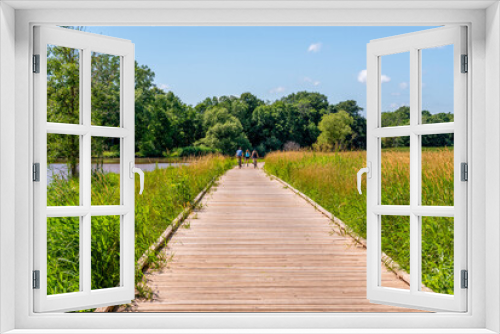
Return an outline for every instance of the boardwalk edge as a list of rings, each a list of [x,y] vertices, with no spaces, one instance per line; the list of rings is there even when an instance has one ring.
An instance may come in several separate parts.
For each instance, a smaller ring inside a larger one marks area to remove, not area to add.
[[[367,249],[367,244],[366,240],[354,232],[342,221],[302,192],[298,190],[288,183],[277,176],[268,172],[267,170],[263,168],[267,175],[272,179],[274,179],[285,186],[293,192],[301,197],[335,224],[336,224],[341,231],[353,239],[357,243],[366,249]],[[397,277],[409,285],[410,285],[410,276],[407,272],[400,268],[399,264],[392,260],[392,258],[386,254],[382,252],[382,257],[381,261],[386,267],[386,268],[395,273]],[[432,292],[432,290],[423,286],[422,287],[422,291]]]
[[[136,271],[142,271],[148,267],[149,263],[149,255],[156,253],[160,249],[165,245],[168,239],[172,237],[172,236],[193,211],[206,194],[216,182],[223,174],[213,178],[207,185],[195,198],[171,223],[161,235],[154,244],[149,247],[143,254],[137,262]],[[97,313],[114,312],[119,305],[112,305],[114,306],[109,306],[98,308],[93,312]]]

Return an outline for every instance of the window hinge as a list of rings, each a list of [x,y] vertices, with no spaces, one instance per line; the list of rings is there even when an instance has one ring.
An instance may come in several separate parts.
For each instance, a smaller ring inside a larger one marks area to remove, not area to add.
[[[463,289],[467,289],[468,287],[468,271],[466,270],[462,270],[461,273],[461,288]]]
[[[33,286],[32,284],[33,289],[40,289],[40,271],[38,270],[34,270],[32,279],[33,281]]]
[[[33,166],[33,181],[35,182],[39,182],[40,180],[40,164],[38,163],[34,163]]]
[[[468,164],[466,163],[461,163],[461,181],[468,181]]]
[[[468,73],[468,55],[462,54],[461,57],[461,73]]]
[[[40,73],[40,55],[38,54],[34,54],[33,57],[33,73]]]

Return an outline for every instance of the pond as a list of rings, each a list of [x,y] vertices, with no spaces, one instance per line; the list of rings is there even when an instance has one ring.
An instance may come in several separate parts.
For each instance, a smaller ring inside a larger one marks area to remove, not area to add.
[[[147,159],[136,159],[135,166],[145,171],[152,171],[156,168],[161,169],[171,167],[177,167],[185,165],[189,165],[189,162],[152,162],[151,160],[145,161]],[[48,165],[47,172],[47,182],[50,183],[55,175],[59,175],[61,177],[66,178],[68,174],[68,165],[65,163],[52,163]],[[103,164],[103,171],[106,173],[110,172],[113,173],[120,173],[120,166],[119,162],[110,161]],[[97,168],[97,164],[92,163],[92,168],[93,170]],[[78,171],[80,169],[77,167]]]

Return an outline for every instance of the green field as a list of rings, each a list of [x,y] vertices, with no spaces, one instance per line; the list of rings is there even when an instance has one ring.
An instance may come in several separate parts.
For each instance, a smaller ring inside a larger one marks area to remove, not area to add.
[[[366,151],[356,152],[322,153],[306,152],[282,152],[272,153],[266,156],[265,169],[268,173],[279,177],[304,193],[344,222],[355,234],[366,238],[366,195],[357,193],[356,174],[359,169],[365,166]],[[454,230],[453,218],[431,217],[423,217],[422,222],[422,283],[435,292],[453,294],[453,238]],[[453,206],[453,148],[425,148],[422,154],[422,205]],[[408,205],[410,196],[409,163],[409,151],[405,149],[382,149],[382,205]],[[383,216],[381,229],[382,249],[389,256],[406,272],[410,272],[409,263],[410,242],[409,231],[409,217],[397,216]]]
[[[234,160],[215,155],[196,159],[189,166],[172,167],[145,172],[145,189],[143,195],[137,195],[139,191],[138,177],[136,179],[135,260],[139,259],[148,247],[153,244],[179,213],[190,204],[195,197],[212,179],[221,175],[234,165]],[[47,291],[48,295],[79,291],[79,218],[65,217],[63,218],[49,218],[47,222],[47,258],[48,282]],[[92,241],[92,290],[118,286],[119,282],[120,244],[119,236],[120,216],[96,216],[91,219]],[[92,205],[102,205],[119,204],[119,175],[112,173],[93,173],[92,178]],[[79,205],[79,183],[77,178],[69,179],[55,178],[47,188],[47,201],[49,206]],[[151,255],[150,261],[153,265],[159,260],[155,255]],[[141,281],[143,274],[139,271],[136,275],[136,283]]]

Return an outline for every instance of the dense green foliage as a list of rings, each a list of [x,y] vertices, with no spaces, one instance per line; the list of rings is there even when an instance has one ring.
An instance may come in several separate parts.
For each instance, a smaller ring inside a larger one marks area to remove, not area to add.
[[[338,113],[324,115],[318,127],[321,132],[317,140],[317,142],[314,146],[323,151],[330,151],[333,149],[343,149],[345,145],[348,136],[352,135],[353,131],[351,127],[353,123],[353,118],[342,109]]]
[[[241,122],[224,107],[213,107],[213,108],[206,110],[203,116],[203,126],[206,131],[205,137],[198,142],[198,143],[222,152],[226,154],[230,154],[236,151],[239,147],[250,147],[250,143],[245,134]]]
[[[192,146],[180,147],[175,149],[170,153],[170,157],[174,158],[179,157],[185,157],[202,156],[210,154],[220,153],[220,150],[204,146],[205,145],[198,145],[196,146]]]
[[[188,166],[172,167],[146,172],[145,183],[146,192],[140,196],[136,196],[135,217],[135,259],[139,259],[150,245],[154,243],[175,218],[213,178],[218,177],[235,164],[233,160],[214,155],[197,159]],[[47,229],[47,246],[48,294],[54,294],[79,291],[79,241],[79,217],[48,218]],[[94,216],[91,221],[92,275],[92,289],[98,289],[117,286],[119,282],[120,241],[119,237],[120,221],[118,216]],[[119,201],[119,185],[120,175],[112,173],[94,173],[92,177],[92,205],[105,205]],[[56,176],[48,186],[47,201],[49,206],[77,205],[79,201],[78,193],[79,183],[77,178],[66,179]],[[137,272],[136,283],[142,279],[142,272]],[[150,260],[154,263],[157,259],[153,254]],[[138,179],[136,179],[136,194],[139,188]]]
[[[384,127],[402,126],[410,124],[410,108],[404,105],[393,112],[383,112],[381,120],[383,128]],[[453,146],[453,134],[444,134],[439,135],[426,135],[422,136],[422,146],[433,147]],[[423,110],[421,115],[422,119],[422,124],[443,123],[454,122],[454,115],[451,113],[443,113],[431,114],[428,110]],[[408,146],[410,145],[410,141],[409,137],[394,137],[392,138],[383,138],[382,142],[385,147],[393,147]]]
[[[266,157],[265,170],[272,175],[276,175],[307,195],[345,223],[357,235],[366,238],[366,194],[360,195],[357,191],[355,179],[357,171],[365,164],[366,152],[357,152],[322,153],[306,152],[275,152]],[[454,229],[453,218],[437,217],[422,217],[422,281],[424,285],[436,292],[453,294],[453,243]],[[453,149],[445,148],[425,149],[422,154],[422,205],[430,205],[453,206]],[[391,149],[382,151],[382,204],[404,205],[409,203],[409,150],[397,150]],[[409,272],[410,268],[409,254],[410,254],[409,217],[397,216],[382,216],[382,250],[394,260],[404,270]]]
[[[355,100],[350,100],[330,105],[326,96],[321,93],[304,91],[290,94],[276,101],[263,101],[246,91],[239,96],[224,96],[208,98],[193,106],[185,104],[173,93],[160,88],[154,83],[155,73],[148,66],[135,63],[135,100],[136,156],[143,157],[177,156],[183,147],[202,147],[198,150],[186,149],[199,155],[215,151],[233,155],[237,147],[248,149],[256,148],[261,156],[269,152],[290,147],[296,148],[309,147],[316,143],[315,147],[319,149],[366,149],[366,120]],[[56,46],[48,46],[48,121],[77,124],[80,120],[79,109],[79,50]],[[92,73],[91,79],[92,109],[91,121],[93,125],[119,126],[120,86],[120,57],[93,52],[91,61]],[[409,107],[400,107],[397,111],[382,113],[382,126],[409,125]],[[74,136],[65,141],[70,149],[65,149],[65,154],[53,154],[69,162],[71,175],[77,175],[76,167],[78,138]],[[432,114],[424,109],[422,116],[422,123],[453,122],[453,113]],[[451,137],[438,140],[431,135],[422,139],[427,146],[452,146]],[[96,154],[119,151],[118,141],[108,142],[102,143]],[[384,143],[387,147],[408,146],[408,138],[394,138]],[[344,112],[350,117],[335,115]]]

